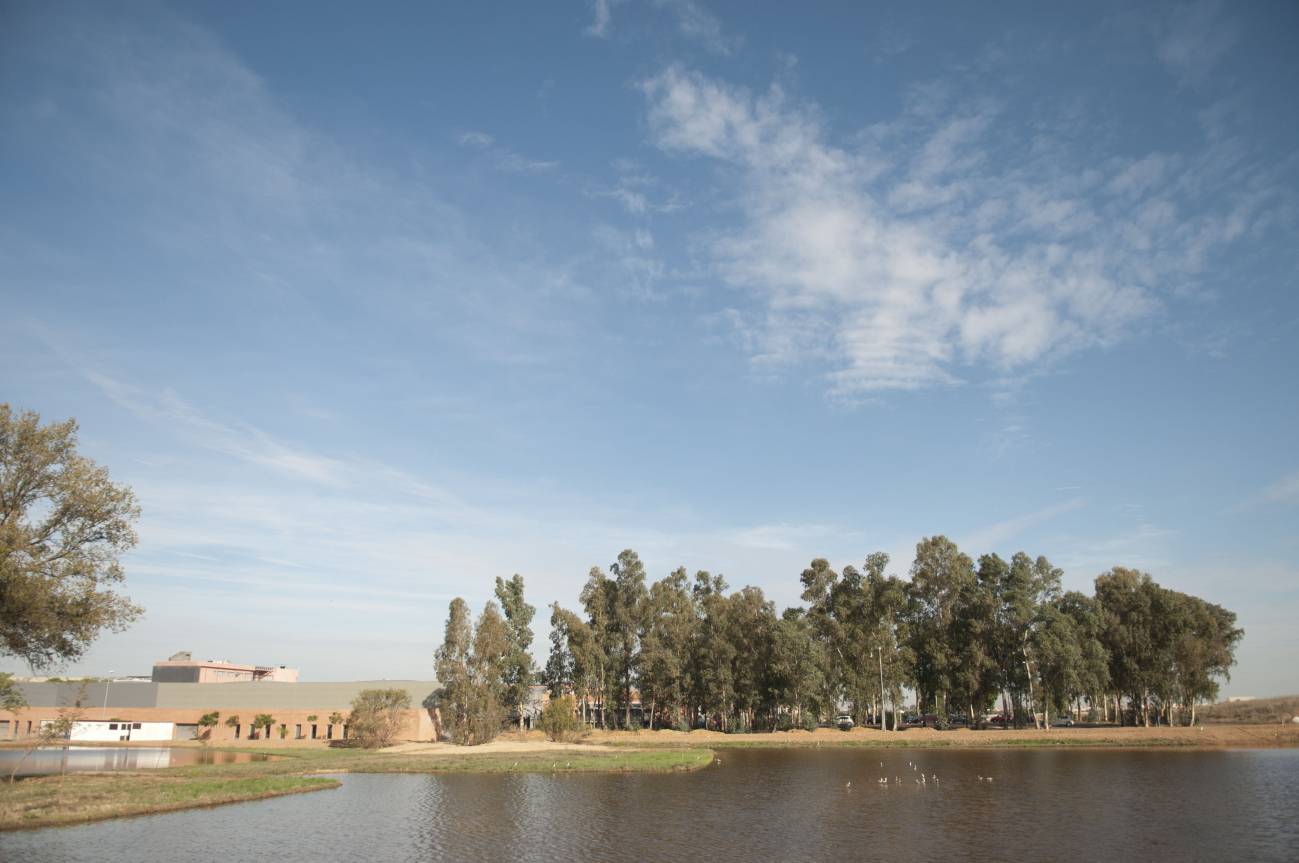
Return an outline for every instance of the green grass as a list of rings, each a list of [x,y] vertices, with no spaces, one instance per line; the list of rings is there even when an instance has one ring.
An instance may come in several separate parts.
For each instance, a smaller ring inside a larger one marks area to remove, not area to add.
[[[270,776],[202,778],[124,773],[120,774],[70,774],[64,777],[48,776],[0,784],[0,830],[55,826],[251,800],[338,787],[337,779],[308,776]]]

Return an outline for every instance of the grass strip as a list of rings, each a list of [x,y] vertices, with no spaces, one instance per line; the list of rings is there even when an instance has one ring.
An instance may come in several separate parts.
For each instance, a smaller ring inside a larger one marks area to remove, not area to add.
[[[0,831],[62,825],[232,803],[337,787],[339,780],[314,776],[262,776],[239,778],[222,777],[204,778],[121,773],[117,774],[70,774],[64,777],[37,777],[0,785]]]

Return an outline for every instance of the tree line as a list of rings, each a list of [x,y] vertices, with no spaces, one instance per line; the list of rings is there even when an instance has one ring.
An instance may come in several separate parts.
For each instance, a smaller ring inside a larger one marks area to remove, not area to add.
[[[857,723],[897,730],[908,692],[917,711],[933,715],[940,726],[954,720],[977,723],[998,704],[1003,723],[1050,725],[1052,715],[1088,708],[1099,719],[1129,723],[1194,723],[1196,704],[1215,699],[1220,679],[1227,679],[1242,632],[1232,612],[1194,596],[1161,587],[1146,573],[1117,567],[1096,577],[1093,596],[1062,589],[1062,571],[1042,556],[985,554],[974,561],[943,535],[920,540],[907,579],[885,574],[890,557],[879,552],[837,573],[825,559],[814,559],[800,575],[802,606],[779,611],[757,586],[730,591],[723,576],[680,568],[651,584],[636,552],[624,550],[607,571],[592,567],[579,597],[580,611],[551,604],[550,650],[544,667],[534,670],[529,652],[534,608],[524,602],[522,577],[496,582],[503,611],[490,601],[473,627],[466,602],[454,599],[437,665],[443,719],[457,742],[481,742],[496,735],[508,714],[522,722],[529,684],[541,681],[554,696],[572,695],[581,721],[604,728],[711,728],[731,732],[810,727],[846,709]]]

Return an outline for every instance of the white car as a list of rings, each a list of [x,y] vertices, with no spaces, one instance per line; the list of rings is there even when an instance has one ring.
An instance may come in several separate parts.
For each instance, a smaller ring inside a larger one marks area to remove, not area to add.
[[[834,724],[841,730],[846,731],[850,730],[854,727],[855,723],[851,715],[847,714],[842,714],[835,717]]]
[[[1053,727],[1072,727],[1075,725],[1075,721],[1069,717],[1061,717],[1053,722]]]

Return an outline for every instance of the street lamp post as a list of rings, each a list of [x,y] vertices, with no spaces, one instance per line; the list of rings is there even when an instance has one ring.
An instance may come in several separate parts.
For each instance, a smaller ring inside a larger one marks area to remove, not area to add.
[[[112,674],[115,674],[114,670],[108,669],[105,685],[105,690],[103,702],[103,712],[107,713],[107,705],[109,690],[110,685],[111,687]]]

